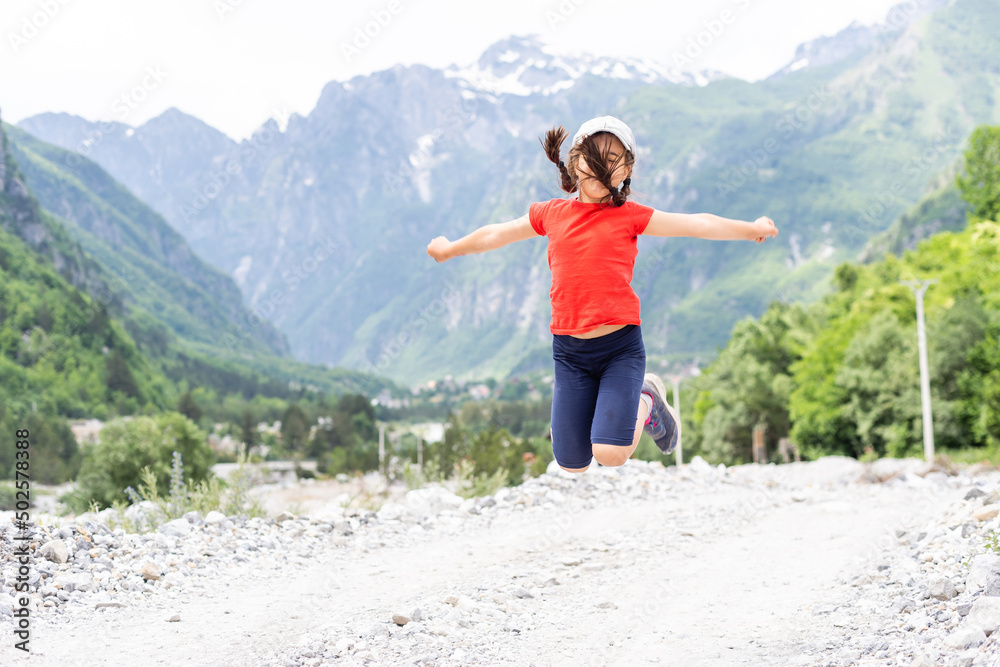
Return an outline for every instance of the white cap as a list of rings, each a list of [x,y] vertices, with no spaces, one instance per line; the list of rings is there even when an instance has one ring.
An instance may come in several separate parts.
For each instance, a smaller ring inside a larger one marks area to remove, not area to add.
[[[632,154],[633,158],[637,156],[635,138],[630,128],[621,120],[612,116],[602,116],[587,121],[579,129],[573,139],[573,146],[577,145],[587,136],[600,132],[608,132],[617,137]]]

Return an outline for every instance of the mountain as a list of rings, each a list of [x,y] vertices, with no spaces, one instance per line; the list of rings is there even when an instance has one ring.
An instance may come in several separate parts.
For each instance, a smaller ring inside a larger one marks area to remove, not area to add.
[[[230,280],[191,257],[182,240],[90,161],[76,161],[77,174],[54,171],[35,178],[50,199],[66,206],[89,231],[57,217],[38,204],[14,153],[30,158],[29,172],[52,168],[45,157],[66,152],[22,137],[16,150],[0,122],[0,379],[0,421],[37,413],[40,417],[98,417],[172,409],[185,389],[199,387],[214,393],[220,401],[236,393],[238,402],[258,396],[288,399],[301,394],[303,389],[333,394],[352,392],[375,393],[392,384],[379,377],[355,371],[319,367],[276,356],[262,344],[225,346],[219,339],[211,343],[197,340],[198,328],[211,323],[211,313],[188,313],[193,331],[171,330],[167,326],[182,308],[227,307],[220,297],[239,300],[236,289],[213,295],[170,272],[171,263],[188,268],[198,280],[227,284]],[[93,248],[98,256],[118,254],[112,265],[105,265],[89,252]],[[162,288],[176,290],[174,295],[154,291]]]
[[[231,277],[206,264],[192,252],[186,241],[158,215],[93,162],[79,155],[40,141],[20,129],[5,125],[12,152],[25,176],[25,182],[42,206],[58,218],[86,251],[114,274],[112,286],[117,288],[127,303],[139,303],[147,312],[154,313],[177,335],[212,347],[229,340],[233,349],[287,356],[287,342],[282,334],[266,321],[259,327],[248,327],[254,316],[242,305],[242,297]]]
[[[760,313],[774,298],[813,300],[825,293],[835,265],[858,256],[872,237],[884,232],[909,205],[934,189],[936,176],[953,168],[973,127],[998,121],[1000,44],[989,31],[996,4],[987,0],[954,0],[922,15],[900,4],[875,31],[857,26],[803,48],[778,76],[752,83],[710,75],[693,79],[647,65],[554,55],[533,38],[515,38],[493,45],[474,65],[438,70],[414,64],[326,85],[310,114],[289,114],[284,131],[274,119],[245,141],[234,142],[176,109],[135,128],[52,115],[36,116],[18,125],[43,140],[85,153],[161,214],[203,258],[235,278],[248,304],[286,333],[294,357],[326,365],[341,364],[411,383],[450,374],[466,378],[548,366],[549,277],[543,240],[527,241],[491,254],[435,265],[423,252],[428,240],[439,233],[454,239],[479,225],[523,216],[531,202],[560,196],[554,167],[544,159],[537,138],[557,123],[573,130],[588,117],[612,112],[631,123],[640,146],[633,187],[636,201],[669,211],[705,211],[751,220],[764,213],[775,219],[782,235],[763,246],[684,239],[641,239],[633,286],[643,301],[643,325],[650,362],[712,357],[737,320]]]

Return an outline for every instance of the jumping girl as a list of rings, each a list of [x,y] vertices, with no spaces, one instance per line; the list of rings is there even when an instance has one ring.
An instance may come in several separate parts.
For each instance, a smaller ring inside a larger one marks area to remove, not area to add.
[[[561,126],[547,132],[542,143],[547,157],[559,167],[562,189],[569,193],[579,192],[578,197],[531,204],[528,214],[509,222],[485,225],[455,242],[437,236],[427,245],[427,253],[439,263],[460,255],[482,253],[537,236],[548,236],[548,260],[552,276],[551,290],[554,378],[551,424],[553,453],[558,466],[570,472],[584,472],[593,459],[605,466],[622,466],[634,451],[645,428],[662,452],[669,455],[676,445],[681,426],[673,409],[666,403],[663,383],[654,373],[645,374],[645,351],[640,329],[640,300],[631,287],[638,236],[691,237],[713,240],[755,240],[758,244],[779,233],[770,218],[760,217],[753,223],[706,214],[666,213],[628,200],[637,144],[629,127],[616,117],[604,116],[585,122],[574,137],[565,164],[558,155],[568,132]]]

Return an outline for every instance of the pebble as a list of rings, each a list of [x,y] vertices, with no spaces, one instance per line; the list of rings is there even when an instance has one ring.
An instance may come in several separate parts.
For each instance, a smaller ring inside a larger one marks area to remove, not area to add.
[[[595,466],[582,476],[556,471],[482,498],[463,499],[438,486],[407,492],[400,503],[386,503],[379,511],[339,509],[321,518],[284,513],[273,520],[192,512],[141,535],[107,528],[108,514],[52,519],[50,525],[38,526],[38,570],[30,586],[35,617],[46,618],[65,613],[112,613],[150,597],[195,595],[203,577],[220,578],[234,565],[250,562],[253,576],[265,577],[301,563],[327,548],[367,550],[423,542],[436,532],[458,536],[468,521],[530,520],[580,508],[638,499],[674,500],[683,493],[711,493],[715,484],[737,484],[768,493],[768,505],[824,503],[837,512],[836,486],[785,486],[773,472],[781,466],[716,467],[697,457],[681,470],[635,460],[616,470]],[[987,537],[1000,527],[1000,517],[983,510],[1000,504],[1000,474],[920,475],[922,462],[878,462],[880,476],[934,498],[941,510],[889,534],[873,549],[867,566],[851,565],[850,574],[823,616],[845,634],[841,642],[826,637],[801,655],[796,664],[837,667],[860,664],[914,666],[965,664],[980,667],[1000,663],[1000,597],[988,593],[1000,590],[1000,557],[985,546]],[[456,589],[434,599],[411,600],[402,608],[375,610],[355,628],[326,628],[309,645],[280,649],[275,664],[512,664],[504,650],[552,621],[543,608],[554,595],[566,595],[562,582],[607,574],[607,561],[590,551],[552,545],[542,534],[532,549],[553,552],[548,568],[516,579],[497,577],[479,589]],[[691,543],[745,527],[754,516],[720,507],[718,517],[678,518],[677,535]],[[858,479],[861,464],[846,458],[832,457],[803,465],[812,470],[844,469],[844,485]],[[580,601],[581,612],[615,616],[622,601],[611,599]],[[10,580],[0,580],[0,618],[11,616]],[[0,529],[0,560],[13,547],[12,531]],[[157,509],[141,503],[125,510],[134,517],[154,516]],[[60,543],[67,559],[59,563]],[[0,526],[9,521],[0,512]]]

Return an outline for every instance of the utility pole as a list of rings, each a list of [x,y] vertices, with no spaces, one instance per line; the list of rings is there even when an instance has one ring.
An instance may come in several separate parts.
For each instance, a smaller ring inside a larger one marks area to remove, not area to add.
[[[934,456],[934,447],[930,391],[923,300],[924,294],[929,286],[938,283],[937,279],[900,281],[901,285],[908,286],[916,297],[916,304],[918,335],[918,346],[921,388],[923,432],[924,440],[924,453],[926,462],[933,462]]]
[[[682,467],[683,463],[682,444],[682,432],[680,429],[680,422],[681,418],[680,409],[680,392],[679,388],[681,377],[677,375],[672,376],[673,392],[673,407],[678,419],[678,438],[675,451],[676,455],[675,463],[678,469]]]
[[[385,432],[385,425],[382,423],[379,424],[379,465],[380,471],[384,472],[385,450],[384,440]]]

